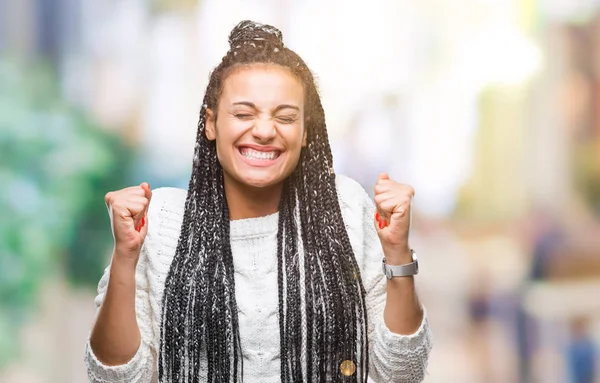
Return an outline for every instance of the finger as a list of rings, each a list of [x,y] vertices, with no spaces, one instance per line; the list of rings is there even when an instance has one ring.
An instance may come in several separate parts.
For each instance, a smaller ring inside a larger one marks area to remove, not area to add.
[[[139,225],[138,225],[136,229],[142,236],[142,241],[144,240],[147,234],[148,230],[148,225],[147,218],[145,215],[144,218],[143,216]]]
[[[127,220],[131,218],[135,220],[141,218],[142,214],[146,207],[146,203],[142,202],[132,201],[124,201],[123,205],[113,207],[113,212],[122,220]]]
[[[139,196],[141,195],[133,195],[133,194],[126,197],[125,196],[125,201],[131,202],[145,204],[143,205],[148,205],[149,201],[149,200],[145,195]]]
[[[386,192],[390,190],[391,186],[389,183],[383,182],[381,181],[377,183],[374,188],[375,195],[378,195]]]
[[[381,173],[383,174],[380,174],[375,184],[374,188],[375,194],[377,194],[385,191],[390,188],[390,187],[393,183],[385,173]]]
[[[146,215],[149,203],[149,200],[144,196],[139,196],[135,195],[137,196],[129,196],[129,197],[126,203],[129,205],[131,204],[135,204],[137,206],[142,205],[143,209],[134,213],[132,210],[132,216],[137,220],[141,219],[141,217]]]
[[[113,191],[106,193],[104,199],[105,199],[105,203],[107,206],[113,204],[114,200],[119,198],[119,196],[126,195],[137,195],[144,196],[144,190],[139,187],[140,186],[136,186],[134,187],[130,187],[117,191]]]
[[[377,218],[378,218],[385,221],[390,219],[390,215],[392,215],[387,211],[386,211],[384,206],[381,204],[377,204],[376,211]]]
[[[134,227],[136,231],[141,232],[142,229],[147,226],[146,223],[147,223],[147,219],[145,215],[142,215],[140,219],[135,222]]]
[[[384,193],[374,197],[374,200],[376,205],[379,212],[385,216],[392,213],[394,211],[385,209],[389,206],[389,201],[392,201],[399,200],[398,196],[393,193]]]
[[[376,203],[379,202],[394,198],[396,199],[410,201],[414,198],[414,194],[412,193],[411,189],[405,188],[400,189],[390,189],[374,195],[374,199]]]
[[[139,186],[134,186],[130,187],[123,189],[123,192],[128,195],[132,194],[137,195],[144,196],[145,194],[145,193],[144,189]]]
[[[378,231],[382,229],[387,226],[388,222],[388,221],[385,220],[378,211],[376,211],[374,217],[374,224],[377,231]]]
[[[411,204],[409,200],[403,199],[394,198],[390,198],[379,202],[377,209],[381,217],[389,222],[393,218],[399,218],[403,217],[410,209]]]
[[[374,188],[376,194],[380,194],[392,191],[397,194],[404,194],[410,197],[415,196],[415,190],[412,186],[405,184],[401,184],[391,180],[384,180],[377,183]]]

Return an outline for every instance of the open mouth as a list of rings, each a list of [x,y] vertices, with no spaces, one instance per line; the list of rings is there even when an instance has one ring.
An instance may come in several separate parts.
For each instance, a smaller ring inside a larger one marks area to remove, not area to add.
[[[256,150],[252,148],[246,147],[239,147],[238,149],[241,155],[248,159],[254,160],[258,160],[271,161],[277,159],[280,155],[282,151],[276,150],[268,151]]]

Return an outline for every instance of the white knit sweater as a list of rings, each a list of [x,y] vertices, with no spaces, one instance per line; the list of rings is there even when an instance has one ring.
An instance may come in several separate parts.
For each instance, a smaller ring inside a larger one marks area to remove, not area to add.
[[[244,382],[272,383],[280,381],[277,267],[276,253],[278,217],[277,213],[264,217],[231,221],[230,234],[235,273],[236,299],[239,311],[239,324],[244,366]],[[337,175],[338,195],[343,217],[362,276],[367,295],[370,377],[373,382],[419,382],[423,380],[432,343],[431,333],[426,316],[416,333],[407,336],[392,333],[383,322],[386,280],[381,271],[382,250],[374,225],[374,205],[362,187],[352,179]],[[158,383],[157,353],[160,335],[161,305],[165,280],[176,249],[183,217],[186,190],[171,188],[159,188],[154,191],[148,214],[148,232],[136,270],[136,311],[142,342],[135,356],[126,364],[118,366],[105,366],[95,356],[88,341],[86,345],[85,358],[90,382]],[[109,265],[100,281],[95,302],[97,309],[102,305],[109,279]]]

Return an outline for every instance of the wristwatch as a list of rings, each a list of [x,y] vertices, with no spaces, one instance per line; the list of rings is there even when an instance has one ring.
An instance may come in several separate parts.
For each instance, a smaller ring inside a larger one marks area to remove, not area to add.
[[[413,262],[407,264],[401,265],[388,265],[384,256],[382,263],[382,267],[384,275],[390,280],[394,277],[398,277],[411,276],[418,274],[419,269],[417,256],[415,251],[411,248],[411,254]]]

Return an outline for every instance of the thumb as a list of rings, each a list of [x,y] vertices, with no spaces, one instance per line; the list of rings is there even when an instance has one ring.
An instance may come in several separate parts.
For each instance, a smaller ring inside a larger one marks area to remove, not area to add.
[[[145,193],[145,196],[148,200],[148,205],[145,210],[145,214],[147,213],[152,197],[152,192],[150,186],[147,182],[143,182],[140,186],[141,186]]]
[[[140,184],[140,187],[144,190],[145,194],[145,197],[150,201],[152,197],[152,192],[150,186],[147,182],[144,182]]]
[[[150,186],[147,182],[140,183],[140,187],[144,190],[145,196],[148,200],[148,203],[144,210],[139,214],[139,218],[135,218],[135,227],[137,231],[141,233],[144,229],[144,227],[147,232],[148,211],[152,196],[152,192]],[[145,237],[145,233],[143,233],[143,237]]]
[[[379,180],[388,180],[390,179],[388,174],[384,172],[383,172],[379,174],[378,179]]]

